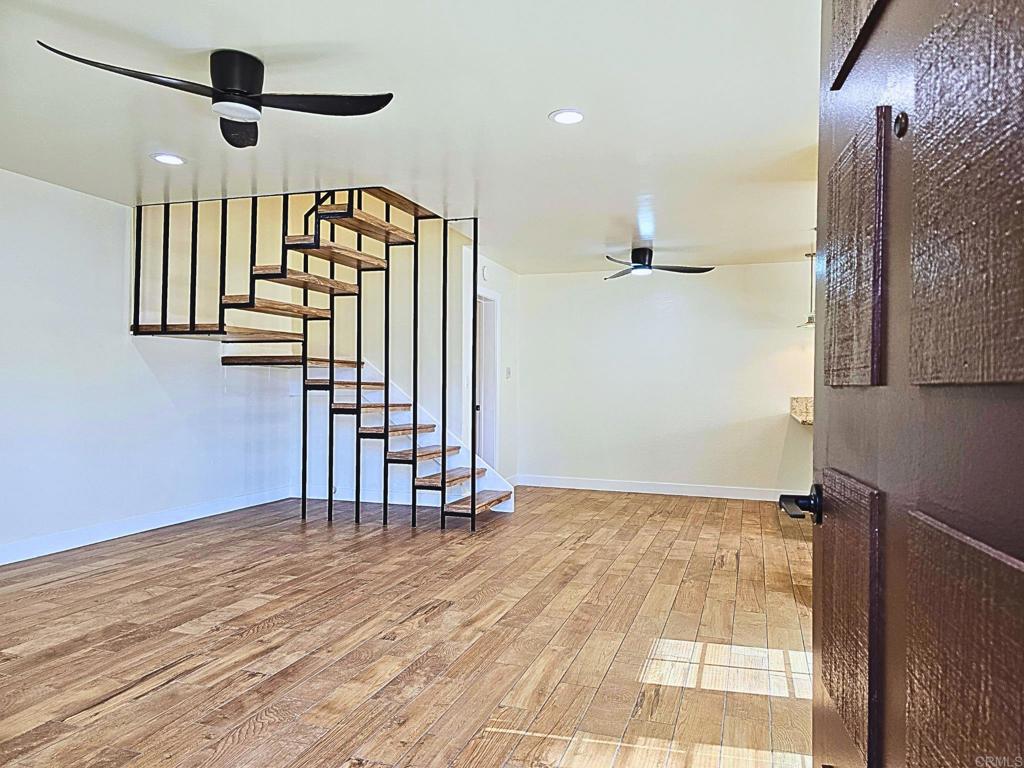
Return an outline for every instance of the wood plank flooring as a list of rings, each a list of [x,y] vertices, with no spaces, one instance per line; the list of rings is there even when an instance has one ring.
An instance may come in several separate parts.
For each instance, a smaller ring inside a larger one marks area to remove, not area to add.
[[[18,766],[361,768],[488,767],[810,768],[811,526],[780,515],[771,503],[519,487],[514,514],[486,513],[476,535],[459,519],[443,532],[432,522],[412,531],[406,511],[392,507],[392,526],[383,530],[374,511],[360,527],[349,522],[348,505],[338,504],[334,526],[323,521],[323,505],[313,505],[309,523],[300,521],[296,500],[278,502],[0,568],[0,764]]]

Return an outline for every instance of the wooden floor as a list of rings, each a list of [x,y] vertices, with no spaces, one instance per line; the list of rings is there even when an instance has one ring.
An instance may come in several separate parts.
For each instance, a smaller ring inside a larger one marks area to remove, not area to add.
[[[342,504],[333,528],[318,518],[302,524],[295,501],[280,502],[0,568],[0,764],[20,766],[223,766],[254,767],[513,766],[810,767],[810,525],[781,516],[771,503],[520,487],[514,515],[488,514],[475,535],[462,520],[443,532],[434,523],[411,531],[407,514],[397,514],[386,531],[376,521],[354,526]]]

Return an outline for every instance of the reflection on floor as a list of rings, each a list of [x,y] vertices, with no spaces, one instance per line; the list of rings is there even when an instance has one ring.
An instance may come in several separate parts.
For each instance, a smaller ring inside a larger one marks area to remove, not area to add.
[[[334,526],[325,524],[323,504],[313,505],[309,522],[299,521],[297,501],[287,501],[162,529],[0,569],[0,764],[26,768],[73,766],[197,768],[447,768],[805,768],[810,765],[810,526],[782,515],[769,503],[520,487],[514,515],[487,514],[475,535],[459,520],[443,532],[422,508],[419,529],[409,529],[407,510],[394,509],[390,528],[380,526],[379,512],[367,508],[362,526],[352,525],[348,505],[338,504]]]
[[[640,677],[640,682],[679,687],[783,697],[811,699],[811,652],[713,643],[660,639],[655,641]]]

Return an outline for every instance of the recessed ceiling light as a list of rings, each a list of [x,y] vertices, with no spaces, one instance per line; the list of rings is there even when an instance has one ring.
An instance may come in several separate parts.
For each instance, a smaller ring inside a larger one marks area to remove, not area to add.
[[[556,123],[564,125],[570,125],[580,123],[584,118],[583,113],[577,109],[573,108],[564,108],[553,111],[549,114],[549,118]]]
[[[177,155],[169,153],[154,153],[149,156],[156,162],[167,165],[179,166],[185,163],[185,159]]]

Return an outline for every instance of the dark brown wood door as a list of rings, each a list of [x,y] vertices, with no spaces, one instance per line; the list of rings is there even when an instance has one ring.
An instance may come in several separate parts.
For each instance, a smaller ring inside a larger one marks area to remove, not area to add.
[[[1024,380],[1024,2],[1015,0],[824,0],[819,174],[815,474],[823,489],[823,518],[814,535],[814,765],[841,768],[1024,766]]]

